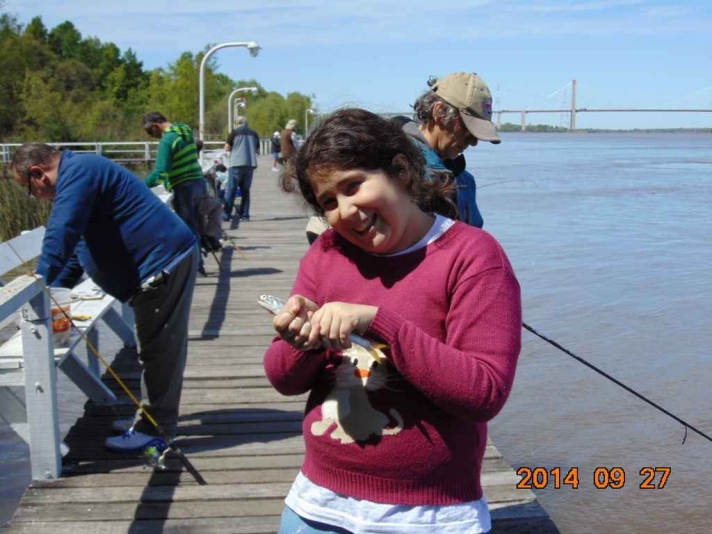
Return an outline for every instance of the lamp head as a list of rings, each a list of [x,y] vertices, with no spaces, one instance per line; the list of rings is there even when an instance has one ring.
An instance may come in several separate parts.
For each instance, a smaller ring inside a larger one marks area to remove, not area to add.
[[[252,41],[248,43],[247,48],[249,52],[252,57],[257,57],[261,48],[256,42]]]

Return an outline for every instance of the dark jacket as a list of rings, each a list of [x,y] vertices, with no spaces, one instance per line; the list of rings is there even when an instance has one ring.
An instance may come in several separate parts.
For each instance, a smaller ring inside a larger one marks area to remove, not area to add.
[[[197,241],[193,233],[145,184],[123,167],[101,156],[64,151],[61,156],[56,185],[56,193],[37,269],[49,286],[57,279],[71,258],[80,239],[84,237],[86,248],[77,250],[78,258],[87,273],[103,290],[122,301],[128,301],[143,281],[171,267],[195,246]]]

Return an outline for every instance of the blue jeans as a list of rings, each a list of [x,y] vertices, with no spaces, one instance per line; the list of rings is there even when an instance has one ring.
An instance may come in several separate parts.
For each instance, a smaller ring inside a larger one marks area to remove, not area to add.
[[[182,183],[173,188],[173,207],[175,212],[185,223],[189,227],[196,237],[197,241],[200,242],[200,233],[198,227],[198,213],[199,205],[204,193],[205,185],[205,181],[202,179]],[[203,267],[203,260],[201,255],[199,255],[198,267]]]
[[[339,527],[313,521],[305,519],[298,515],[289,507],[285,507],[282,516],[278,534],[350,534],[350,531],[344,529]]]
[[[236,167],[230,167],[228,173],[228,183],[225,195],[224,211],[227,218],[231,217],[237,190],[239,186],[242,198],[239,215],[241,217],[249,218],[250,198],[250,189],[254,172],[254,167],[238,166]]]

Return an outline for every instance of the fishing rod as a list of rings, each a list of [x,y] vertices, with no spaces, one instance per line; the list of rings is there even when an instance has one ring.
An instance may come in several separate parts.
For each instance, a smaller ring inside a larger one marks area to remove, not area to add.
[[[248,259],[244,252],[230,237],[225,231],[222,226],[207,218],[207,223],[219,231],[222,239],[228,242],[233,249],[237,250],[242,259],[246,260]],[[222,267],[216,256],[213,250],[211,250],[219,266]]]
[[[191,474],[199,485],[207,485],[206,481],[188,459],[172,438],[163,429],[149,412],[132,393],[128,387],[106,361],[84,333],[79,329],[65,309],[56,301],[40,276],[30,270],[30,274],[39,284],[42,290],[49,298],[56,308],[60,310],[64,317],[76,331],[89,349],[102,363],[110,374],[137,407],[142,415],[155,429],[171,451],[174,452],[187,471]],[[147,447],[143,454],[153,466],[160,466],[163,458],[156,459],[156,447]],[[6,243],[21,262],[23,264],[27,263],[8,240]]]
[[[486,184],[480,186],[479,184],[477,187],[478,190],[481,189],[488,187],[507,183],[518,182],[531,182],[535,184],[536,186],[536,181],[528,179],[512,179],[508,180],[504,180]]]
[[[220,230],[224,240],[228,241],[228,242],[232,247],[233,248],[238,251],[238,253],[242,258],[242,259],[246,260],[248,259],[243,250],[237,244],[233,242],[229,235],[220,226]]]
[[[223,270],[221,263],[216,254],[215,250],[211,249],[212,248],[203,247],[199,245],[201,249],[201,255],[204,250],[205,252],[204,256],[205,255],[207,258],[208,252],[213,257],[218,267],[220,274],[221,272],[222,274]]]
[[[685,435],[681,443],[684,444],[687,438],[687,430],[688,428],[708,440],[712,442],[712,438],[684,420],[675,415],[644,396],[602,370],[598,368],[584,359],[578,356],[555,341],[538,332],[526,323],[522,323],[523,327],[527,330],[578,361],[616,384],[675,420],[685,427]]]

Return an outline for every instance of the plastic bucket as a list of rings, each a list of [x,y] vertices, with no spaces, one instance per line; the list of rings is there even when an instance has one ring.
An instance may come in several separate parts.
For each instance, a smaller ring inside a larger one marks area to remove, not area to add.
[[[67,316],[70,316],[71,296],[70,298],[71,290],[66,288],[50,288],[52,298],[51,307],[52,325],[54,337],[54,346],[57,348],[68,347],[70,340],[70,335],[71,325]]]

